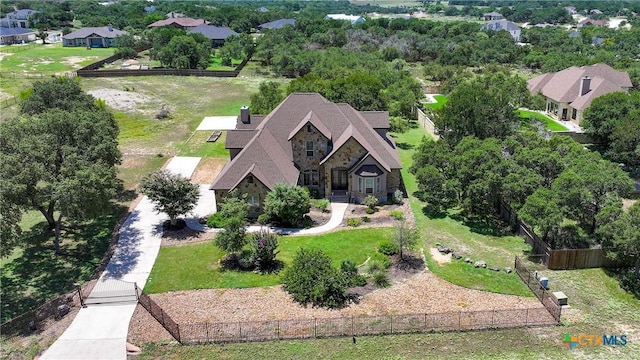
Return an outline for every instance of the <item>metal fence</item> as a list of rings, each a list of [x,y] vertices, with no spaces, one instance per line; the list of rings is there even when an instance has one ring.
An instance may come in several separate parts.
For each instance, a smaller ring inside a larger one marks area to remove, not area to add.
[[[138,302],[160,323],[177,341],[181,342],[180,330],[178,324],[156,303],[146,294],[142,292],[138,292]]]
[[[541,285],[537,277],[528,269],[526,267],[520,258],[516,256],[514,267],[516,272],[524,283],[527,285],[538,298],[545,307],[546,309],[557,322],[560,322],[561,314],[561,306],[554,301],[549,292],[543,287]]]
[[[509,309],[478,311],[468,311],[437,313],[409,314],[309,319],[274,320],[270,321],[201,323],[179,324],[179,341],[184,344],[191,344],[217,342],[243,342],[288,339],[296,339],[372,335],[457,331],[553,325],[557,323],[545,308],[526,308],[524,309]]]

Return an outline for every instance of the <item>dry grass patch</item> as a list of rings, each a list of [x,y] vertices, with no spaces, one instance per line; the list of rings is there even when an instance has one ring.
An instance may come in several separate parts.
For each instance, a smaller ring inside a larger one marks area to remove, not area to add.
[[[199,163],[191,178],[192,182],[199,184],[211,184],[217,176],[228,160],[227,159],[213,158],[203,158]]]

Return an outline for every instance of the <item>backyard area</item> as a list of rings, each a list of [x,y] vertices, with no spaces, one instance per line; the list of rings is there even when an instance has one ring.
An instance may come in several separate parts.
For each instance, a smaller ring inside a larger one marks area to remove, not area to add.
[[[521,118],[525,121],[529,123],[534,119],[541,122],[545,125],[545,129],[551,131],[569,131],[566,127],[556,121],[555,121],[546,115],[539,112],[535,111],[520,109],[518,111]]]

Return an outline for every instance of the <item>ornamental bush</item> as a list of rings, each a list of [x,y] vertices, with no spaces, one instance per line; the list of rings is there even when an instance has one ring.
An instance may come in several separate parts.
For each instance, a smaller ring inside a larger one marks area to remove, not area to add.
[[[251,248],[251,262],[256,268],[262,271],[274,268],[276,264],[276,255],[280,252],[277,250],[278,242],[277,235],[266,230],[262,230],[251,234],[249,244]]]
[[[346,298],[344,293],[347,287],[347,282],[343,273],[339,269],[335,268],[331,265],[331,259],[319,249],[309,249],[301,248],[296,254],[291,265],[287,267],[283,275],[282,280],[286,291],[291,294],[294,300],[305,305],[310,303],[316,306],[335,308],[342,306]]]

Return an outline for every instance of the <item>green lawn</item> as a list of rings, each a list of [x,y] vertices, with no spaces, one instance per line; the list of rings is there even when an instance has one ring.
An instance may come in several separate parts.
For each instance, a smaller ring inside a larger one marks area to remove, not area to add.
[[[252,272],[222,271],[217,262],[225,254],[210,242],[196,244],[161,248],[145,289],[149,293],[160,293],[170,291],[212,288],[241,288],[276,285],[280,283],[280,278],[278,274],[261,275]],[[280,236],[279,241],[279,252],[277,259],[283,262],[285,266],[291,262],[298,248],[319,248],[332,258],[334,265],[338,266],[343,260],[351,260],[358,264],[364,263],[369,255],[376,251],[376,247],[381,241],[391,238],[393,229],[389,228],[370,228],[341,231],[315,236]]]
[[[1,71],[43,73],[47,74],[58,72],[73,71],[114,54],[114,49],[110,48],[94,48],[89,50],[84,47],[64,47],[60,44],[50,44],[44,45],[38,44],[27,50],[23,50],[18,46],[8,46],[0,49],[0,54],[3,54],[0,64]]]
[[[527,110],[520,109],[518,112],[521,118],[525,120],[529,121],[532,115],[537,119],[545,123],[546,130],[553,131],[569,131],[566,127],[558,123],[547,116],[538,112]]]
[[[212,157],[229,159],[229,150],[225,148],[226,136],[227,131],[223,131],[217,141],[213,142],[207,142],[207,140],[212,133],[212,131],[194,131],[194,132],[187,142],[179,146],[178,151],[178,156]]]
[[[425,105],[435,110],[438,109],[442,108],[448,101],[448,97],[445,95],[435,95],[434,98],[437,102],[435,103],[426,103]]]

